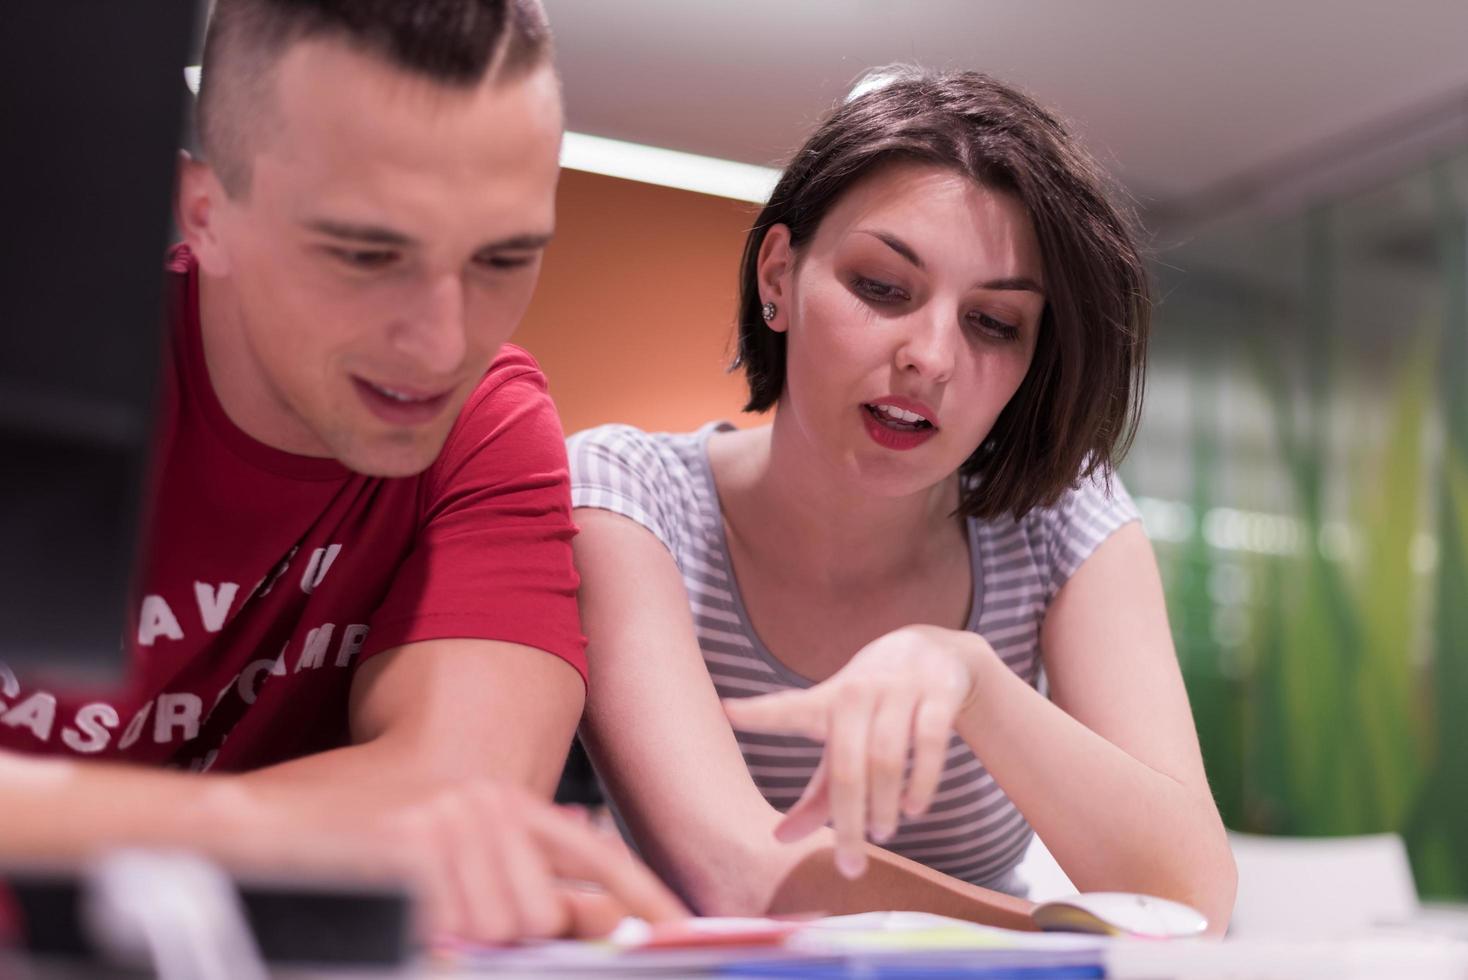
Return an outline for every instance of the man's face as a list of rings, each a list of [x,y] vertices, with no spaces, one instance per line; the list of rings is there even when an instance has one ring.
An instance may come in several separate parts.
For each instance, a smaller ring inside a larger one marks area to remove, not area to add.
[[[358,472],[389,477],[420,472],[436,458],[460,409],[498,350],[514,331],[531,297],[545,243],[552,232],[562,122],[558,86],[549,64],[513,81],[458,90],[411,75],[336,41],[308,41],[294,45],[277,65],[274,103],[251,128],[251,185],[235,198],[215,195],[210,246],[197,249],[205,279],[205,334],[211,377],[230,416],[255,438],[291,452],[336,458]]]

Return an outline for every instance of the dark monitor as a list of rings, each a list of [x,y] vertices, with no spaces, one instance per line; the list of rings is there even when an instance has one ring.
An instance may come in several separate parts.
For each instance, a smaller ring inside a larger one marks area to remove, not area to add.
[[[134,562],[151,439],[151,422],[162,340],[163,259],[170,230],[170,201],[187,97],[182,75],[194,34],[197,0],[7,0],[0,35],[0,247],[0,627],[0,659],[22,678],[103,681],[119,677],[129,578]]]

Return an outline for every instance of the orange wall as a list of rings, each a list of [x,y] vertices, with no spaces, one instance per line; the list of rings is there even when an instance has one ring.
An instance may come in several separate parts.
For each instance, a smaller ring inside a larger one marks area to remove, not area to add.
[[[733,351],[738,265],[745,232],[758,211],[753,204],[569,170],[563,172],[559,188],[556,238],[548,250],[534,301],[513,341],[531,351],[543,367],[568,434],[600,422],[628,422],[650,430],[685,431],[716,417],[753,425],[759,419],[739,413],[745,397],[742,376],[724,373]]]

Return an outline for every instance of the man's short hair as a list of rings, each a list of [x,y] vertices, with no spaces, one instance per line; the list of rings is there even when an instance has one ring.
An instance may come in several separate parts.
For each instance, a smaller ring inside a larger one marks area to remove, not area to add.
[[[242,196],[249,188],[252,145],[259,123],[269,110],[273,72],[289,46],[307,39],[334,38],[405,71],[449,87],[471,88],[490,76],[498,82],[514,81],[550,58],[550,34],[539,0],[214,0],[205,41],[202,78],[196,112],[198,137],[205,157],[232,198]]]

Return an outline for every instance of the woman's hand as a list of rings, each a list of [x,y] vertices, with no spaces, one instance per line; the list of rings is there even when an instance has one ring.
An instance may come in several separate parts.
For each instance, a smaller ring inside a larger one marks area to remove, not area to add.
[[[776,835],[785,842],[805,837],[830,821],[837,837],[836,866],[852,879],[865,871],[864,837],[881,845],[895,835],[900,812],[910,817],[926,812],[938,787],[954,722],[973,697],[981,665],[995,655],[986,641],[976,634],[917,624],[888,633],[861,649],[846,666],[823,682],[807,689],[722,701],[734,729],[771,734],[797,735],[826,743],[822,761],[802,795],[777,827]],[[913,762],[903,784],[910,749]]]

